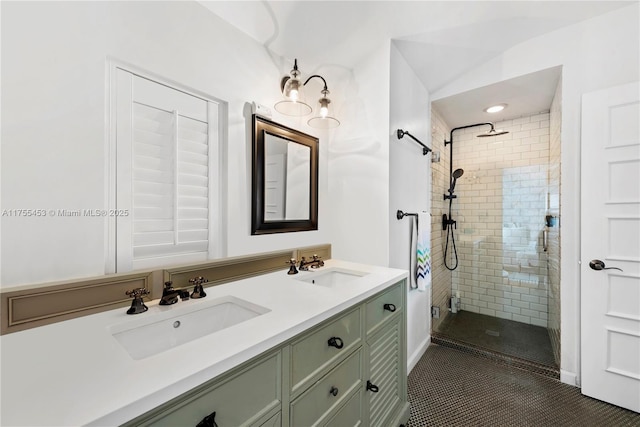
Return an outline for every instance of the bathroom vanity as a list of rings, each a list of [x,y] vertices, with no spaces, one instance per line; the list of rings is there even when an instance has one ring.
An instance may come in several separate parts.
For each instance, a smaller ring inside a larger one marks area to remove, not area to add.
[[[3,376],[2,425],[137,425],[197,426],[268,426],[349,425],[390,426],[404,424],[409,416],[406,389],[406,271],[330,260],[322,268],[289,276],[284,270],[207,288],[207,298],[179,302],[171,306],[159,306],[154,300],[145,314],[127,315],[125,310],[115,310],[2,336]]]

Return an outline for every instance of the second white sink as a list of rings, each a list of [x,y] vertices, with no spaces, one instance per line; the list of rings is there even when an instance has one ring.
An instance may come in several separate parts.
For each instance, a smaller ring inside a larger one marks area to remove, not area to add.
[[[368,274],[369,273],[344,269],[331,268],[330,270],[314,272],[306,275],[298,279],[299,280],[321,286],[330,287],[334,287],[341,286]]]
[[[133,359],[138,360],[154,355],[212,333],[222,330],[269,312],[270,310],[266,308],[232,296],[225,296],[212,301],[204,307],[192,310],[187,307],[174,307],[160,314],[155,314],[152,318],[136,320],[135,324],[129,322],[112,326],[110,330],[113,336],[125,349]]]

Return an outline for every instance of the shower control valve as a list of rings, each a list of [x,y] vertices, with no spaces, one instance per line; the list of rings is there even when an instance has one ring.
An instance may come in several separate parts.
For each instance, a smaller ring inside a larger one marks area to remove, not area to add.
[[[457,221],[448,218],[446,214],[443,214],[442,219],[442,228],[443,230],[447,230],[448,226],[451,225],[456,229],[457,229]]]

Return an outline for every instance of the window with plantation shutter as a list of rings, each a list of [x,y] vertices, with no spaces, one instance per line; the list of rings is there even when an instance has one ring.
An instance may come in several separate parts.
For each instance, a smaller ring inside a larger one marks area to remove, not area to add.
[[[206,260],[216,256],[216,230],[218,226],[218,135],[219,107],[217,103],[133,74],[128,71],[117,69],[116,116],[116,174],[117,178],[116,205],[118,212],[129,212],[116,218],[116,268],[118,272]]]

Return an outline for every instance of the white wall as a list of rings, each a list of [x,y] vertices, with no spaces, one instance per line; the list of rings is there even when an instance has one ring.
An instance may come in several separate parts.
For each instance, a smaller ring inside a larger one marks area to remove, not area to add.
[[[94,209],[106,207],[106,176],[107,86],[106,57],[113,57],[228,102],[227,189],[227,255],[232,256],[329,242],[327,195],[327,133],[320,133],[306,126],[306,118],[292,120],[274,113],[275,120],[320,137],[320,211],[318,231],[259,236],[250,236],[250,134],[245,115],[245,103],[255,101],[271,106],[280,98],[279,81],[292,67],[290,61],[273,57],[266,48],[217,17],[196,2],[2,2],[2,165],[2,209]],[[32,218],[2,217],[2,287],[105,274],[105,228],[103,220],[92,218]],[[377,179],[387,179],[385,172]]]
[[[342,123],[334,132],[329,143],[328,195],[329,199],[332,254],[335,258],[378,265],[388,265],[389,238],[388,222],[389,190],[389,148],[386,141],[389,130],[389,42],[386,42],[354,68],[340,89],[350,101],[339,113]]]
[[[387,213],[389,224],[389,266],[410,270],[410,229],[412,218],[408,217],[398,221],[395,214],[398,209],[409,213],[430,212],[431,204],[431,155],[424,156],[421,147],[407,136],[398,141],[395,130],[402,129],[409,132],[427,146],[431,146],[430,117],[430,103],[429,94],[393,43],[390,52],[391,65],[390,108],[388,140],[389,150],[389,205]],[[431,287],[424,292],[416,290],[408,290],[407,301],[408,310],[407,351],[409,370],[415,365],[430,342],[430,309]]]
[[[580,180],[580,129],[581,97],[584,93],[640,79],[640,54],[639,7],[637,3],[560,30],[555,31],[519,44],[461,77],[432,95],[434,100],[539,70],[559,65],[563,65],[562,98],[562,136],[561,173],[562,177],[561,202],[562,217],[561,280],[561,380],[571,383],[580,376],[580,322],[579,274],[580,246]]]

